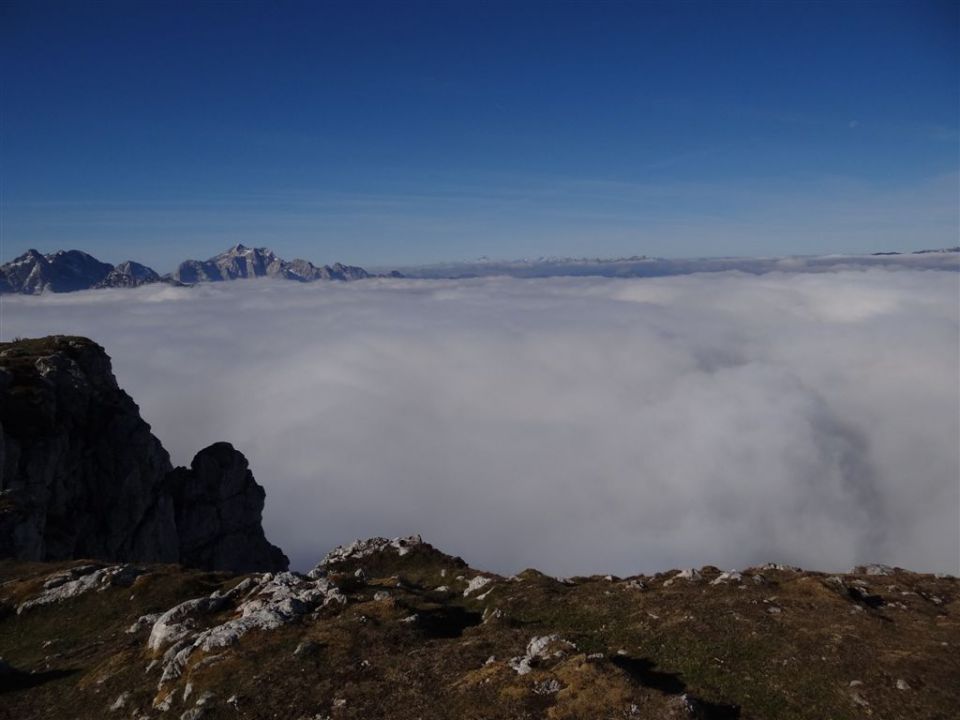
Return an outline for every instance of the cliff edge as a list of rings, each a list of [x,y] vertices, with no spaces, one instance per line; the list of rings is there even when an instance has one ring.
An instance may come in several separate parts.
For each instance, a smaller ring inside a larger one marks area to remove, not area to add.
[[[173,468],[168,454],[142,417],[132,398],[118,386],[105,350],[88,338],[55,336],[0,344],[0,556],[26,560],[60,561],[81,558],[130,562],[178,562],[201,569],[241,572],[286,570],[288,561],[281,551],[266,540],[261,526],[264,492],[248,470],[245,456],[224,442],[199,451],[190,468]]]

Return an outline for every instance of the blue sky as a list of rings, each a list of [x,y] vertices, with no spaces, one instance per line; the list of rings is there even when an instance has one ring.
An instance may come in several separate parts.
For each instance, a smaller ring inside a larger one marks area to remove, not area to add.
[[[382,266],[486,257],[759,255],[913,249],[957,244],[958,220],[959,6],[955,2],[717,3],[360,2],[356,3],[52,3],[32,1],[0,4],[0,168],[4,262],[27,249],[81,248],[111,262],[135,258],[165,271],[185,257],[205,258],[236,242],[269,246],[284,256]]]

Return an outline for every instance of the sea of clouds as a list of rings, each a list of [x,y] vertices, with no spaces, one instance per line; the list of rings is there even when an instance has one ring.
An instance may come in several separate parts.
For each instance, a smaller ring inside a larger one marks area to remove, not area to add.
[[[532,565],[553,574],[629,573],[708,564],[735,568],[770,560],[832,571],[875,561],[922,570],[957,572],[960,565],[960,335],[957,272],[870,269],[820,274],[707,274],[645,279],[576,278],[370,281],[308,284],[263,280],[178,288],[161,286],[3,299],[3,338],[61,333],[88,335],[108,348],[120,384],[130,392],[177,464],[187,464],[200,447],[226,439],[247,455],[256,478],[267,488],[266,531],[303,570],[333,546],[363,536],[421,533],[427,541],[480,567],[507,573]]]

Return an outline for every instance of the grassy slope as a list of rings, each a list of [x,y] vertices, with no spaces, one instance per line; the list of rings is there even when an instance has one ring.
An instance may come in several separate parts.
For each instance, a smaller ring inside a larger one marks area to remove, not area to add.
[[[511,580],[500,578],[469,598],[462,597],[465,580],[477,574],[459,561],[425,547],[400,558],[390,551],[337,568],[349,604],[327,608],[279,630],[249,634],[210,665],[193,666],[177,687],[177,700],[166,717],[180,717],[203,691],[215,693],[202,718],[691,718],[681,695],[700,699],[699,717],[726,717],[759,718],[955,718],[960,704],[960,637],[956,609],[960,581],[902,572],[887,576],[844,576],[845,588],[818,573],[762,570],[762,584],[746,573],[741,584],[710,585],[718,571],[705,569],[701,580],[665,583],[669,574],[644,579],[645,591],[619,579],[581,578],[565,583],[530,570]],[[161,716],[150,708],[159,676],[156,670],[147,671],[146,633],[125,633],[137,617],[236,583],[240,578],[158,565],[129,588],[112,588],[15,615],[14,604],[37,592],[44,577],[65,565],[0,562],[0,657],[28,674],[0,680],[0,718],[83,718]],[[576,647],[520,676],[506,662],[523,653],[530,637],[556,633]],[[848,593],[856,579],[885,602],[874,609]],[[122,692],[131,693],[123,710],[109,712],[109,707]],[[194,687],[188,703],[178,700],[188,682]],[[355,580],[353,570],[363,565],[367,580]],[[374,601],[374,592],[386,589],[391,597]],[[558,691],[540,693],[552,679]],[[402,622],[416,612],[419,622]]]

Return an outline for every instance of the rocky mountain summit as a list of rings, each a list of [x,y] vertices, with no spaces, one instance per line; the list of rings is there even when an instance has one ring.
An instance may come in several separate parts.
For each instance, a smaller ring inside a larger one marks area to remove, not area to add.
[[[92,286],[96,288],[121,287],[136,287],[147,284],[162,282],[163,280],[153,269],[133,261],[125,261],[114,267],[103,280]]]
[[[117,385],[105,350],[86,338],[56,336],[0,344],[0,557],[48,561],[87,558],[116,561],[175,562],[206,569],[245,571],[287,569],[287,557],[266,541],[260,524],[265,494],[247,468],[245,457],[225,442],[200,450],[189,469],[172,467],[169,456],[141,416],[135,402]]]
[[[957,612],[959,580],[872,565],[833,576],[775,564],[724,572],[712,567],[622,578],[610,576],[554,578],[530,569],[509,577],[477,571],[415,537],[362,540],[331,551],[313,571],[238,575],[182,570],[169,566],[91,563],[0,563],[0,718],[287,718],[294,720],[382,718],[388,720],[484,718],[662,720],[918,718],[948,720],[960,704],[960,629]]]
[[[63,251],[43,255],[32,249],[0,267],[0,292],[28,294],[40,294],[44,292],[68,292],[90,288],[104,282],[108,275],[115,269],[111,265],[101,262],[89,254],[77,250]]]
[[[239,244],[205,261],[186,260],[172,273],[162,276],[151,268],[131,260],[113,266],[79,250],[61,251],[44,255],[32,249],[0,267],[0,293],[37,294],[102,288],[131,287],[162,282],[178,285],[190,285],[202,282],[215,282],[262,277],[308,282],[323,280],[351,281],[371,277],[363,268],[341,264],[317,266],[304,259],[283,260],[266,248],[249,248]],[[391,277],[400,277],[399,273],[392,273]]]
[[[63,293],[94,288],[131,287],[166,281],[150,268],[133,261],[127,261],[115,266],[100,261],[87,253],[78,250],[60,251],[44,255],[32,249],[0,267],[0,293],[11,293],[39,295],[45,292]]]
[[[189,260],[182,263],[170,276],[174,280],[187,284],[261,277],[270,277],[307,282],[318,280],[355,280],[370,277],[363,268],[338,264],[317,267],[307,260],[298,259],[287,261],[280,258],[267,248],[250,248],[238,244],[226,251],[205,261]]]

